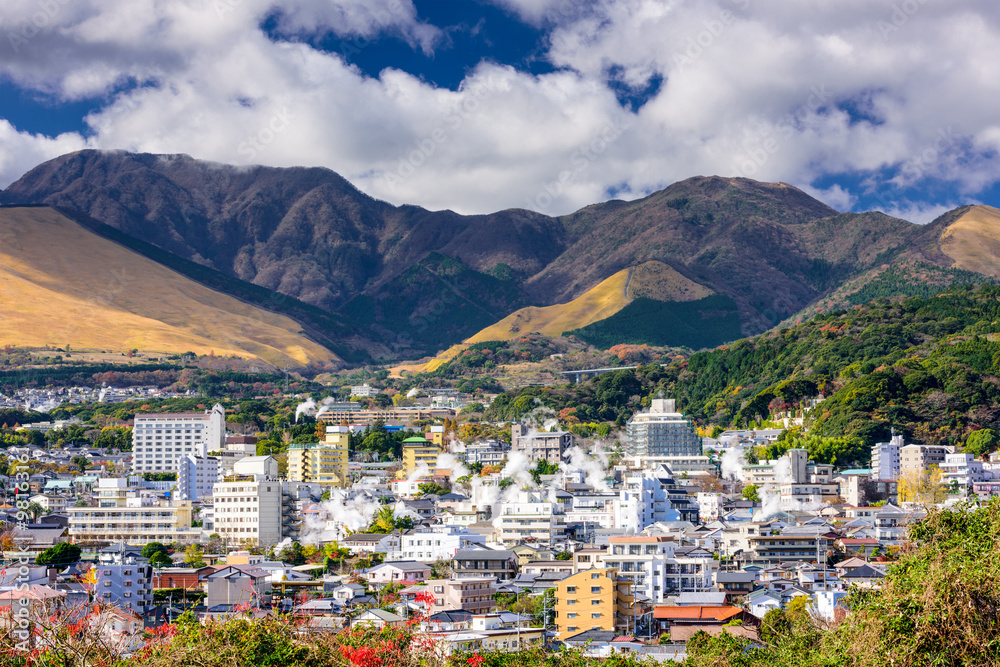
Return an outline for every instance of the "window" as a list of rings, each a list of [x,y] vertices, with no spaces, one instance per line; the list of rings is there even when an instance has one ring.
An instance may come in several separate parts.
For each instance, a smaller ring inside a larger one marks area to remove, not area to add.
[[[594,594],[598,594],[602,591],[600,586],[592,586],[591,589],[591,593]]]
[[[568,586],[567,589],[567,593],[575,594],[576,592],[576,587],[574,586]]]
[[[596,573],[591,575],[591,579],[594,580],[598,579],[600,578],[600,574],[596,574]]]
[[[574,613],[567,613],[567,618],[576,618],[578,614]]]
[[[577,601],[574,599],[571,599],[567,600],[567,605],[575,605]]]
[[[598,619],[601,617],[601,613],[597,612],[593,613],[592,614],[592,619]]]
[[[597,599],[593,599],[591,600],[592,606],[601,604],[601,600]]]

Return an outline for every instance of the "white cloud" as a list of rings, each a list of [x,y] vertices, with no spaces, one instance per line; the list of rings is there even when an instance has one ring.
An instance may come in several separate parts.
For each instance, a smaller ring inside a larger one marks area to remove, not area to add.
[[[94,136],[66,135],[53,139],[7,129],[0,133],[0,186],[64,146],[71,150],[86,145],[156,152],[182,152],[222,162],[329,166],[377,198],[473,213],[525,206],[558,215],[605,198],[612,187],[620,198],[637,197],[691,175],[745,176],[805,186],[828,174],[870,174],[873,190],[910,188],[932,178],[953,181],[956,191],[971,196],[1000,178],[995,110],[1000,102],[1000,10],[987,2],[913,3],[912,13],[861,0],[800,2],[606,0],[589,4],[583,14],[564,1],[493,0],[528,23],[550,26],[548,55],[558,71],[536,76],[500,64],[479,63],[456,91],[441,89],[399,70],[388,69],[371,79],[336,54],[317,51],[308,40],[332,32],[346,38],[344,49],[379,48],[375,38],[391,34],[430,54],[442,33],[420,19],[410,0],[311,2],[304,0],[54,0],[43,18],[35,0],[9,0],[0,9],[0,35],[8,34],[0,75],[60,101],[110,95],[87,119]],[[609,81],[637,92],[662,79],[659,89],[635,113],[621,108]],[[835,187],[814,194],[838,209],[849,208],[860,194]],[[918,203],[906,214],[926,218],[934,206]],[[265,17],[273,17],[277,41],[259,29]]]

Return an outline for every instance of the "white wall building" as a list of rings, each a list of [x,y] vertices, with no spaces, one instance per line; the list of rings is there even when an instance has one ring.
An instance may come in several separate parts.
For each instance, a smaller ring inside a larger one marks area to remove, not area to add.
[[[945,455],[945,461],[939,465],[941,473],[941,484],[949,486],[956,481],[961,491],[961,495],[965,495],[970,487],[975,483],[987,482],[993,479],[993,470],[985,470],[983,462],[975,460],[974,455],[970,453],[950,453]]]
[[[655,603],[663,603],[666,597],[682,592],[709,591],[713,589],[713,576],[718,567],[718,561],[713,560],[711,552],[700,548],[678,547],[673,538],[662,535],[646,536],[613,536],[609,538],[609,551],[596,557],[595,568],[618,568],[618,576],[630,579],[635,586],[635,593],[647,597]]]
[[[647,470],[640,473],[632,473],[624,478],[622,487],[619,492],[620,506],[614,527],[621,528],[636,533],[657,522],[681,520],[680,512],[674,508],[669,499],[669,495],[652,471]]]
[[[318,494],[320,486],[286,481],[277,477],[277,462],[269,456],[243,458],[234,465],[234,475],[225,478],[214,485],[213,495],[215,532],[226,539],[235,541],[250,540],[265,545],[276,544],[286,537],[298,537],[299,515],[295,508],[295,504],[304,491],[313,490]]]
[[[177,489],[177,497],[182,500],[197,500],[201,498],[212,496],[214,484],[219,480],[220,471],[218,458],[210,457],[203,457],[188,455],[180,459],[178,468]]]
[[[696,493],[696,499],[699,506],[699,520],[705,523],[717,520],[720,514],[721,500],[722,494],[718,493],[702,492]]]
[[[534,542],[548,545],[565,540],[565,518],[562,505],[549,500],[549,492],[545,490],[519,491],[516,502],[503,504],[499,518],[500,539],[503,544],[509,546],[524,542]]]
[[[900,470],[900,452],[905,443],[902,435],[893,435],[888,443],[878,443],[872,447],[871,462],[872,478],[876,480],[891,480],[899,478]]]
[[[452,560],[459,549],[468,548],[471,544],[486,546],[486,536],[459,526],[442,525],[419,529],[412,533],[403,534],[400,539],[399,552],[389,554],[389,560],[414,560],[422,562],[431,562],[439,560]]]
[[[177,473],[181,459],[189,455],[205,457],[209,451],[223,450],[225,443],[225,409],[217,403],[211,410],[204,413],[140,414],[135,415],[133,434],[133,455],[132,470],[137,473],[150,472]]]

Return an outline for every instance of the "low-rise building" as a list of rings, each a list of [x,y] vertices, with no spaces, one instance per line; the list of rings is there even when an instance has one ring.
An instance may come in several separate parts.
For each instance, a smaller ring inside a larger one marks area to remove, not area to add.
[[[565,452],[575,444],[575,436],[569,432],[553,432],[539,431],[525,424],[517,423],[512,426],[512,451],[518,451],[522,453],[531,461],[544,460],[552,464],[560,463]]]
[[[503,504],[500,516],[500,540],[505,545],[512,545],[522,542],[531,542],[551,546],[566,539],[565,524],[565,513],[562,504],[550,500],[548,490],[519,491],[516,501]]]
[[[500,580],[510,580],[516,577],[518,572],[518,559],[516,554],[509,550],[499,550],[484,548],[476,548],[472,549],[462,549],[457,552],[452,562],[453,577],[458,579],[488,577]]]
[[[452,560],[458,551],[473,545],[485,546],[486,536],[471,531],[463,527],[451,525],[440,525],[426,528],[420,528],[400,536],[400,545],[398,554],[393,554],[394,558],[427,562],[442,560]]]
[[[495,579],[491,577],[470,577],[458,579],[430,579],[425,582],[425,590],[434,596],[434,602],[430,605],[428,610],[429,614],[445,611],[460,609],[477,614],[489,612],[494,608],[493,591],[495,584]]]
[[[86,545],[103,544],[125,541],[136,545],[154,541],[166,543],[176,542],[187,543],[200,540],[201,529],[191,528],[193,509],[191,501],[177,501],[170,503],[149,492],[143,492],[129,486],[128,480],[123,478],[104,478],[99,481],[97,506],[72,506],[65,509],[69,519],[69,534],[73,542]]]

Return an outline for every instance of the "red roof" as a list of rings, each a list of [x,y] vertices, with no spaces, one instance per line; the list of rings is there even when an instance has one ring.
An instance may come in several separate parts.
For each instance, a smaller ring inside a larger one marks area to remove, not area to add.
[[[732,618],[745,610],[738,607],[730,606],[656,606],[654,610],[654,618],[668,620],[674,619],[681,620],[711,620],[722,621]]]

